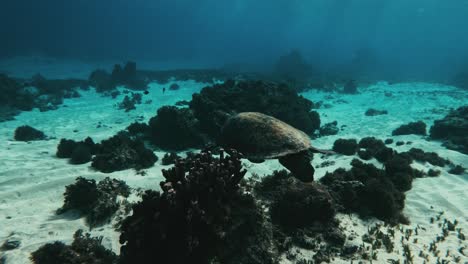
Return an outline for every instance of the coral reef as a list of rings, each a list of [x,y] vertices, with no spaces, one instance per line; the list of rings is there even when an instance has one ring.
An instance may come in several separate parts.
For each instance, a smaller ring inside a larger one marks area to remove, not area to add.
[[[417,148],[412,148],[407,152],[401,153],[403,154],[407,154],[413,159],[417,161],[424,162],[428,162],[433,165],[436,166],[443,167],[446,165],[448,165],[452,163],[448,160],[440,157],[437,153],[433,152],[425,152],[421,149]]]
[[[91,264],[118,264],[118,256],[110,250],[102,246],[102,237],[93,238],[88,234],[83,234],[83,230],[77,230],[74,235],[74,239],[71,245],[66,245],[59,241],[46,244],[42,246],[31,254],[31,259],[33,263],[38,264],[78,264],[82,263]]]
[[[152,166],[156,162],[158,158],[151,150],[147,149],[142,141],[138,139],[132,139],[125,133],[120,132],[116,135],[99,143],[97,149],[96,154],[92,160],[92,167],[102,172],[109,173],[111,172],[133,168],[137,170],[148,168]]]
[[[273,73],[276,78],[287,83],[295,89],[295,90],[300,91],[305,89],[314,72],[311,65],[305,61],[301,53],[297,50],[293,50],[290,52],[280,57],[276,63],[274,67]]]
[[[334,151],[341,154],[348,155],[354,155],[358,149],[358,144],[356,140],[357,139],[338,139],[334,142],[333,149]]]
[[[123,67],[119,64],[115,64],[111,74],[106,71],[101,69],[96,70],[91,73],[88,79],[89,84],[95,87],[97,92],[101,93],[106,92],[113,91],[118,85],[124,86],[130,89],[137,90],[145,90],[148,84],[148,80],[137,73],[136,64],[135,62],[127,62]]]
[[[62,138],[59,143],[56,154],[57,158],[70,158],[70,164],[83,164],[91,161],[92,156],[96,153],[98,147],[90,137],[87,137],[85,140],[77,142],[76,141]]]
[[[153,263],[155,259],[163,263],[210,263],[215,259],[222,263],[237,263],[229,259],[233,257],[247,261],[241,263],[274,263],[269,253],[269,245],[263,245],[257,240],[264,235],[257,233],[263,229],[255,230],[261,222],[261,217],[250,195],[241,192],[239,184],[246,171],[242,169],[241,163],[238,155],[235,151],[230,151],[231,155],[220,154],[219,158],[213,157],[211,153],[205,151],[190,158],[178,161],[174,167],[168,170],[163,170],[163,175],[166,180],[160,183],[162,189],[162,193],[151,191],[145,193],[142,201],[134,206],[132,215],[123,221],[120,241],[123,245],[121,249],[121,263]]]
[[[455,166],[448,171],[451,174],[455,175],[459,175],[463,174],[466,170],[465,168],[460,165],[457,165]]]
[[[273,203],[271,207],[272,221],[285,228],[300,228],[312,225],[315,221],[324,222],[330,221],[335,216],[335,210],[331,195],[328,192],[323,186],[317,183],[305,184],[299,182],[295,182],[280,190],[280,193]]]
[[[319,131],[319,135],[322,136],[334,135],[338,134],[339,130],[340,129],[336,126],[338,125],[337,121],[332,121],[334,122],[327,123],[321,127],[320,127]]]
[[[34,97],[35,99],[35,94],[31,91],[26,90],[22,88],[20,83],[4,74],[0,74],[0,103],[1,109],[6,108],[16,109],[26,111],[32,110],[35,106]],[[8,117],[12,119],[12,116]]]
[[[180,88],[180,86],[176,83],[174,83],[169,86],[169,90],[176,91],[174,90],[179,90]]]
[[[104,70],[100,69],[93,71],[90,75],[88,79],[89,83],[91,86],[95,87],[96,91],[100,93],[113,90],[116,88],[116,85],[113,81],[110,74]]]
[[[166,153],[161,160],[162,165],[166,165],[175,164],[178,159],[181,159],[181,157],[176,154],[178,153],[172,152],[168,153]]]
[[[222,127],[227,119],[234,114],[241,112],[258,112],[272,116],[281,120],[309,134],[313,134],[314,131],[320,127],[320,118],[317,112],[311,110],[313,106],[312,102],[300,96],[292,89],[285,85],[279,85],[274,83],[259,81],[237,81],[230,80],[223,83],[203,88],[199,94],[194,94],[190,103],[190,107],[193,111],[195,116],[200,122],[201,130],[216,139],[218,136]]]
[[[357,94],[358,92],[357,85],[355,81],[356,80],[348,80],[344,85],[343,89],[343,93],[348,94]]]
[[[107,177],[97,184],[95,180],[86,179],[82,177],[78,177],[75,183],[67,186],[64,195],[64,204],[61,208],[57,210],[57,214],[62,214],[71,209],[78,210],[80,214],[86,217],[87,224],[91,227],[95,227],[103,224],[109,221],[114,213],[118,210],[119,204],[117,201],[117,196],[129,197],[130,190],[125,182]]]
[[[121,85],[134,90],[146,90],[148,83],[147,79],[140,76],[137,72],[136,62],[128,61],[123,67],[118,64],[115,65],[111,74],[111,78],[113,82],[117,85]]]
[[[157,110],[157,115],[149,120],[150,140],[154,145],[163,149],[172,150],[180,150],[190,148],[202,147],[207,142],[204,136],[200,131],[200,125],[198,121],[194,116],[191,110],[186,108],[180,109],[173,106],[164,106]]]
[[[0,73],[0,121],[12,120],[20,111],[30,111],[34,108],[38,108],[41,112],[51,110],[57,109],[59,105],[63,103],[63,98],[79,97],[80,95],[76,88],[87,89],[88,86],[87,81],[83,80],[74,79],[52,80],[48,80],[38,74],[27,80],[17,80]]]
[[[418,121],[416,122],[411,122],[407,124],[403,125],[402,125],[393,131],[392,134],[393,136],[400,135],[408,135],[412,134],[419,135],[426,135],[426,124],[422,121]]]
[[[401,176],[390,174],[394,172],[402,172],[402,168],[395,167],[391,166],[388,171],[379,169],[373,165],[364,163],[356,159],[351,162],[352,168],[348,171],[340,168],[331,173],[327,172],[325,176],[320,180],[329,190],[336,202],[341,208],[339,209],[348,212],[356,212],[363,216],[373,216],[390,223],[406,222],[407,221],[402,214],[405,196],[403,191],[398,188],[394,183],[399,181]],[[403,166],[406,168],[406,162]]]
[[[14,139],[17,141],[28,141],[43,140],[47,139],[47,137],[43,132],[32,127],[27,125],[25,125],[16,128],[14,134]]]
[[[365,115],[367,116],[371,116],[384,115],[388,114],[388,111],[386,110],[379,110],[371,108],[367,109],[369,110],[366,110]]]
[[[364,137],[359,142],[359,148],[363,149],[358,152],[359,157],[364,160],[368,160],[372,158],[376,158],[379,161],[383,163],[387,161],[394,156],[395,153],[393,149],[386,147],[384,142],[374,137]]]
[[[430,138],[437,140],[441,140],[444,142],[443,144],[446,148],[458,151],[465,154],[468,154],[468,106],[464,106],[452,111],[442,119],[434,121],[434,125],[430,128]]]
[[[131,93],[131,95],[130,96],[126,95],[122,101],[122,102],[118,104],[118,109],[124,109],[126,113],[127,112],[131,111],[136,109],[136,104],[141,104],[142,98],[142,94],[140,93]]]

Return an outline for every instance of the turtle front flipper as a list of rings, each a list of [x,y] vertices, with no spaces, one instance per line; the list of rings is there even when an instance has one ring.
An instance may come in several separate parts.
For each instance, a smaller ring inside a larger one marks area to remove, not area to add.
[[[310,155],[305,151],[281,157],[278,159],[281,164],[288,169],[292,173],[294,177],[304,182],[312,182],[314,179],[314,174],[315,170],[310,161]]]

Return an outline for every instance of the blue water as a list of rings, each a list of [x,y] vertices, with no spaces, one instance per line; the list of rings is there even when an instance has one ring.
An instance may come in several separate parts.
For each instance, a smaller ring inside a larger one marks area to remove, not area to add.
[[[0,30],[2,38],[0,45],[0,57],[34,54],[56,57],[76,58],[89,61],[104,60],[120,61],[130,59],[138,61],[146,60],[168,62],[180,61],[192,65],[213,65],[220,66],[233,63],[239,63],[264,70],[281,55],[293,49],[299,49],[318,70],[328,71],[332,69],[353,67],[359,73],[371,71],[380,76],[443,80],[450,77],[466,65],[468,41],[467,26],[468,2],[461,0],[445,1],[363,0],[341,1],[337,0],[291,1],[256,1],[240,0],[225,2],[210,0],[193,1],[187,0],[172,1],[168,0],[156,1],[139,0],[130,2],[123,0],[105,0],[99,1],[83,0],[70,3],[57,0],[36,1],[21,0],[17,1],[4,1],[0,10]]]
[[[3,0],[0,4],[0,264],[75,264],[144,264],[148,263],[261,264],[365,263],[468,263],[468,241],[465,237],[468,224],[468,0],[156,0]],[[80,228],[96,239],[73,235]],[[254,114],[238,117],[239,112],[260,112],[271,117]],[[234,133],[223,133],[234,118]],[[247,150],[242,158],[232,149]],[[162,193],[145,195],[144,190]],[[412,130],[398,134],[396,130]]]

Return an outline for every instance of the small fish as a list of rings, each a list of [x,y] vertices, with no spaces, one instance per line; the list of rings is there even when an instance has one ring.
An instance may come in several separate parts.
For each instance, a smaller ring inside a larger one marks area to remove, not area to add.
[[[143,93],[146,95],[150,94],[149,93],[148,89],[147,91],[146,89]]]
[[[166,90],[166,89],[164,86],[163,91],[164,94]]]

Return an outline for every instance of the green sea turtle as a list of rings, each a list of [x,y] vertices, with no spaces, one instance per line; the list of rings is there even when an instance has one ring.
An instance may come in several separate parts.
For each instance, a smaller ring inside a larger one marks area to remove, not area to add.
[[[261,113],[253,112],[243,112],[229,118],[224,125],[221,132],[220,143],[223,147],[236,149],[246,158],[253,162],[262,162],[267,159],[278,159],[281,164],[292,172],[295,177],[304,182],[309,182],[313,181],[314,169],[310,161],[312,152],[316,152],[329,154],[333,151],[320,150],[311,145],[311,141],[308,135],[282,121],[270,116]]]

